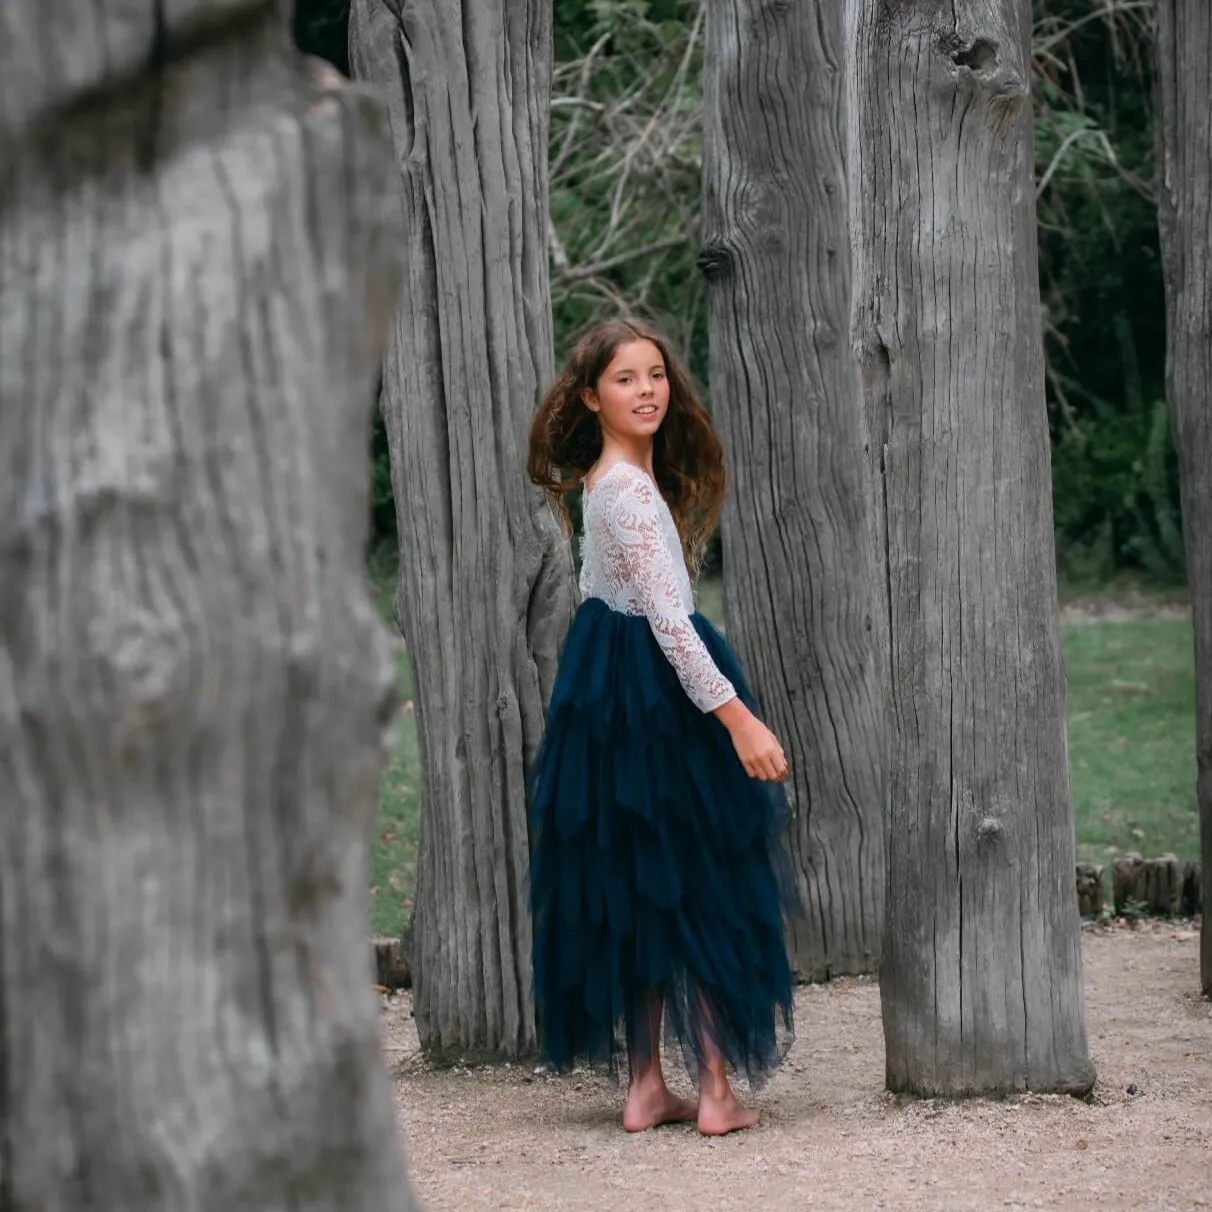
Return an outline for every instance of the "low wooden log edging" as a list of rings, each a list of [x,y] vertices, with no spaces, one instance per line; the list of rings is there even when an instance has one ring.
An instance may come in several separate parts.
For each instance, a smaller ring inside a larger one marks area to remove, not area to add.
[[[1197,916],[1202,909],[1202,873],[1199,861],[1183,864],[1172,854],[1145,860],[1140,854],[1128,853],[1114,860],[1110,874],[1110,901],[1102,865],[1080,862],[1076,869],[1076,888],[1081,916],[1100,916],[1108,909],[1121,916]]]
[[[404,939],[399,938],[371,937],[372,956],[372,971],[377,988],[385,992],[412,988],[411,972],[406,935]]]

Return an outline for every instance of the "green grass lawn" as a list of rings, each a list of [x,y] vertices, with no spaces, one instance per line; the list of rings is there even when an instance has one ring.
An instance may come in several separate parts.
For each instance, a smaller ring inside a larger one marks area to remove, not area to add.
[[[1188,621],[1160,620],[1066,626],[1061,634],[1069,682],[1070,753],[1079,858],[1106,863],[1119,852],[1134,850],[1152,858],[1171,851],[1183,859],[1198,858],[1198,823],[1195,799],[1193,631]],[[377,933],[398,935],[406,921],[413,893],[419,833],[420,776],[414,715],[407,707],[399,719],[397,743],[382,784],[378,824],[371,856],[372,929]],[[700,596],[700,608],[711,617],[721,617],[719,584],[706,583]],[[401,696],[407,705],[411,700],[411,683],[406,656],[398,654]],[[390,618],[390,591],[377,590],[375,597]]]
[[[420,772],[415,719],[411,706],[411,676],[406,653],[398,652],[396,658],[401,699],[405,706],[398,719],[396,743],[380,787],[379,812],[370,858],[371,926],[373,933],[394,936],[401,932],[409,914],[414,887],[419,838]]]
[[[1198,820],[1195,794],[1194,675],[1192,626],[1186,620],[1152,620],[1068,626],[1063,630],[1062,641],[1069,684],[1069,722],[1071,779],[1079,857],[1105,863],[1119,852],[1135,850],[1150,858],[1172,851],[1182,859],[1198,859]]]

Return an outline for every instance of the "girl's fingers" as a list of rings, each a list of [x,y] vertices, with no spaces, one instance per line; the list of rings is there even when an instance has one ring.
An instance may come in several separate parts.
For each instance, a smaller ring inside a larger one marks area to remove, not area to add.
[[[780,749],[760,754],[743,761],[742,765],[749,777],[765,781],[783,781],[788,775],[789,769],[784,752]]]

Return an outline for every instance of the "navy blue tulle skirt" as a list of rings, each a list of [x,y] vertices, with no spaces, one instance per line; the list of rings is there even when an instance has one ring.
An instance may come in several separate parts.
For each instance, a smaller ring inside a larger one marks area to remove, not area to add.
[[[748,778],[721,723],[691,703],[642,616],[625,615],[592,598],[579,608],[562,652],[543,743],[531,775],[532,894],[536,1010],[543,1056],[558,1069],[579,1061],[604,1062],[617,1072],[625,1055],[643,1060],[658,1043],[649,1034],[654,999],[663,1000],[666,1042],[679,1044],[688,1069],[694,1075],[709,1048],[723,1055],[732,1070],[756,1085],[785,1052],[792,1035],[792,977],[784,945],[785,914],[794,910],[794,894],[781,844],[786,802],[780,785]],[[691,619],[720,669],[747,703],[753,705],[739,662],[719,631],[697,613]]]

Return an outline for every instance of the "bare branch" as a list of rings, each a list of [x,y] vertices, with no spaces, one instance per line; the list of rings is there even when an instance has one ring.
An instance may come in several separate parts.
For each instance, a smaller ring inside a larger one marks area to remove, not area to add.
[[[563,282],[574,282],[603,275],[632,261],[650,257],[667,250],[685,245],[689,239],[689,235],[684,234],[655,241],[645,245],[629,249],[602,261],[590,262],[569,269],[560,275]]]

